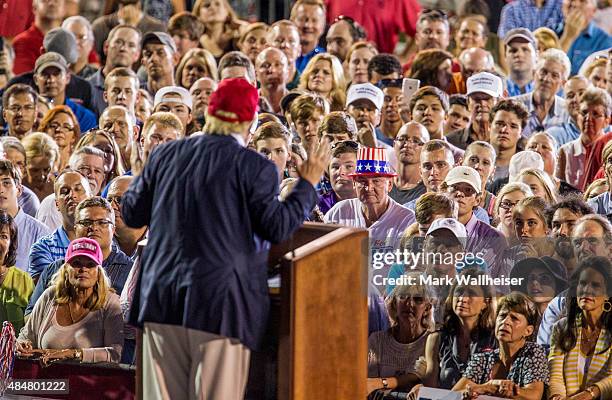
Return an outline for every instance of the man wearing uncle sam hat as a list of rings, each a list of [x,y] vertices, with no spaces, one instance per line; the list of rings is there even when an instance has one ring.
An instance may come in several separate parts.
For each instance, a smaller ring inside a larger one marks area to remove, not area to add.
[[[351,174],[357,198],[343,200],[335,204],[325,215],[324,222],[360,228],[366,228],[369,232],[371,253],[380,252],[392,252],[399,248],[400,239],[405,229],[415,222],[415,217],[412,211],[402,206],[389,197],[389,193],[393,185],[393,179],[396,175],[387,159],[385,149],[377,148],[359,148],[355,173]],[[373,282],[380,289],[382,285],[379,276],[386,276],[387,268],[374,271]]]

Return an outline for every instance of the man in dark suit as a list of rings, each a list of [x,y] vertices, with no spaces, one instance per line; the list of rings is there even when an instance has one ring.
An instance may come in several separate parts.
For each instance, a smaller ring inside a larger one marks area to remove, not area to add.
[[[282,202],[278,200],[278,174],[273,163],[245,146],[250,135],[250,127],[256,118],[257,88],[241,78],[223,80],[210,98],[204,135],[161,145],[150,156],[141,176],[137,177],[122,198],[122,215],[126,224],[134,228],[149,225],[150,231],[147,245],[142,256],[142,265],[130,313],[130,322],[143,328],[143,361],[144,399],[242,399],[247,380],[250,350],[258,348],[266,327],[269,307],[267,280],[267,245],[262,241],[279,242],[285,240],[299,227],[317,201],[315,187],[329,161],[329,145],[326,141],[312,151],[308,159],[298,169],[301,177],[290,195]]]

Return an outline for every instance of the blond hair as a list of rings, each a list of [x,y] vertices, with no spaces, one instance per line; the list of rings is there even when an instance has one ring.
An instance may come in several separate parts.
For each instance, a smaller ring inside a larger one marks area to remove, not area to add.
[[[299,89],[308,90],[308,84],[310,77],[313,73],[314,67],[317,62],[321,60],[327,61],[330,63],[332,74],[332,86],[331,91],[327,95],[331,102],[331,111],[342,111],[344,108],[346,99],[345,90],[346,86],[343,68],[337,57],[326,53],[321,53],[314,56],[308,63],[300,78]]]
[[[211,115],[207,115],[205,125],[201,131],[205,134],[212,134],[229,135],[244,132],[250,126],[252,122],[236,122],[236,123],[224,121]],[[233,114],[232,112],[227,114]]]
[[[542,46],[543,50],[547,50],[551,48],[561,49],[559,38],[556,33],[552,30],[546,27],[540,27],[533,32],[535,38],[537,43]]]
[[[213,55],[208,50],[199,48],[194,48],[187,51],[180,61],[175,74],[175,79],[177,84],[182,86],[182,81],[183,71],[187,62],[193,58],[205,66],[208,72],[209,77],[217,82],[218,78],[217,64]]]
[[[54,288],[56,304],[66,304],[75,298],[76,294],[73,286],[70,282],[70,268],[73,268],[69,263],[65,262],[56,273],[52,276],[52,284]],[[95,311],[103,308],[109,294],[114,292],[109,279],[103,267],[99,265],[97,267],[98,277],[96,283],[93,288],[93,293],[86,301],[83,306],[91,311]]]
[[[155,124],[174,129],[178,131],[181,138],[183,135],[183,126],[181,121],[177,116],[170,112],[155,112],[146,120],[142,129],[142,135],[146,137],[148,134],[148,132],[152,127]]]
[[[59,149],[52,137],[45,133],[40,132],[36,132],[26,136],[21,140],[26,153],[26,162],[30,161],[35,157],[43,156],[49,158],[51,165],[55,165],[56,161],[59,160]]]

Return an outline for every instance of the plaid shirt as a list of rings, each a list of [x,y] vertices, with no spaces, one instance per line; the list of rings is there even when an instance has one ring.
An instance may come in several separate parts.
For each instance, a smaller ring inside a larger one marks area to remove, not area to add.
[[[532,31],[540,27],[546,27],[553,29],[564,20],[561,12],[562,0],[546,0],[541,8],[536,7],[534,0],[516,0],[504,6],[501,13],[500,22],[497,34],[502,41],[509,30],[516,28],[526,28]]]
[[[522,132],[522,136],[527,139],[532,136],[535,132],[547,130],[549,128],[562,125],[570,122],[570,117],[567,111],[565,100],[559,96],[555,96],[555,100],[553,105],[550,109],[544,121],[540,121],[537,115],[533,100],[533,92],[511,98],[511,99],[521,103],[526,107],[529,113],[529,118],[526,126]]]

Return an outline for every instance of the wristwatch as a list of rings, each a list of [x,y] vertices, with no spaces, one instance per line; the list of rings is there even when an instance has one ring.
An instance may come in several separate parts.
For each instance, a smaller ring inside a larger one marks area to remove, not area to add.
[[[388,389],[389,385],[388,387],[388,380],[385,378],[380,379],[382,380],[383,387],[384,389]]]
[[[82,361],[83,357],[83,353],[82,349],[75,349],[74,354],[74,359],[79,360],[77,361]]]

